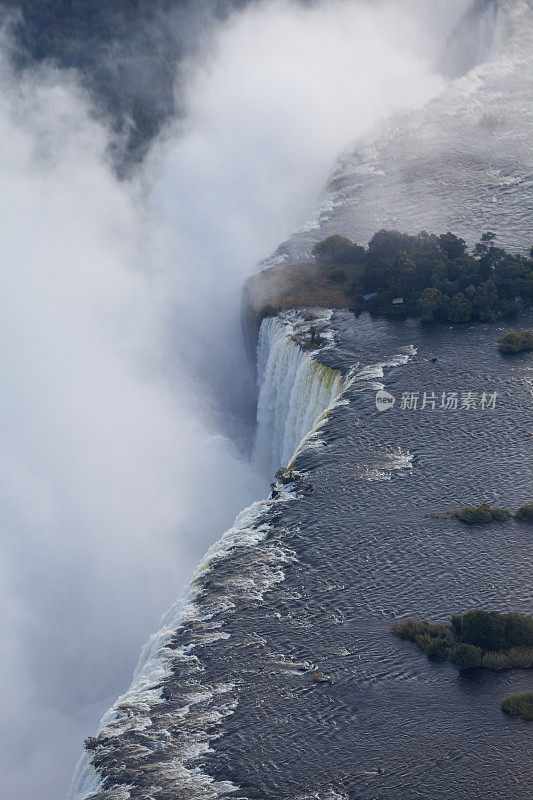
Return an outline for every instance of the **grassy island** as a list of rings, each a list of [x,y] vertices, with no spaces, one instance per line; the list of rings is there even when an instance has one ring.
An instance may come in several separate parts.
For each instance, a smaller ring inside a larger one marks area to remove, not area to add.
[[[473,610],[461,615],[453,615],[449,623],[433,623],[423,620],[408,619],[403,622],[393,624],[391,631],[401,638],[413,641],[433,660],[450,660],[463,670],[479,667],[483,667],[495,670],[513,668],[527,669],[533,667],[533,618],[515,613],[503,614],[493,611]]]
[[[427,516],[434,519],[448,519],[455,518],[466,524],[486,524],[492,522],[506,522],[511,519],[513,519],[523,522],[533,523],[533,503],[528,503],[521,506],[513,515],[507,508],[501,507],[492,507],[487,503],[483,503],[478,506],[466,506],[462,508],[448,510],[441,512],[430,512]]]
[[[528,330],[524,330],[520,333],[512,330],[500,338],[499,343],[499,350],[504,353],[513,353],[533,351],[533,332]]]
[[[456,518],[465,523],[470,524],[486,523],[494,521],[501,522],[505,522],[511,518],[511,514],[506,508],[500,507],[490,507],[488,503],[483,503],[477,507],[465,507],[455,511]]]
[[[510,694],[503,699],[501,705],[503,711],[511,716],[520,716],[526,720],[533,720],[533,691]]]

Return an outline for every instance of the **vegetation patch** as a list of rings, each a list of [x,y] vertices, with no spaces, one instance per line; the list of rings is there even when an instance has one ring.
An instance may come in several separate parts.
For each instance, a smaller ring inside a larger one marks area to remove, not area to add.
[[[433,623],[423,620],[408,619],[392,625],[391,631],[401,638],[413,641],[433,660],[451,660],[462,670],[482,667],[495,670],[514,668],[530,669],[533,665],[533,618],[515,613],[503,614],[494,611],[472,610],[463,615],[453,615],[449,624],[445,623]]]
[[[533,523],[533,503],[528,503],[520,507],[516,512],[514,516],[517,520],[526,522]]]
[[[277,484],[287,485],[296,481],[302,477],[300,472],[291,468],[280,468],[274,475],[276,485]]]
[[[89,737],[84,740],[84,748],[89,751],[94,751],[99,748],[104,746],[104,741],[99,737]]]
[[[482,503],[479,507],[471,506],[458,509],[454,512],[454,516],[462,522],[469,524],[489,523],[494,521],[501,522],[505,522],[511,518],[511,514],[508,509],[501,507],[491,507],[486,503]]]
[[[521,521],[533,523],[533,503],[528,503],[521,506],[513,515],[507,508],[501,507],[492,507],[487,503],[483,503],[478,506],[467,506],[457,509],[452,509],[440,512],[430,512],[427,516],[433,519],[445,519],[456,518],[462,522],[468,524],[484,524],[492,522],[506,522],[512,518]]]
[[[511,716],[520,716],[526,720],[533,720],[533,691],[528,691],[526,692],[510,694],[503,699],[501,705],[503,711]]]
[[[499,343],[499,350],[504,353],[514,353],[533,350],[533,332],[528,330],[523,330],[522,332],[512,331],[509,332],[500,338]]]

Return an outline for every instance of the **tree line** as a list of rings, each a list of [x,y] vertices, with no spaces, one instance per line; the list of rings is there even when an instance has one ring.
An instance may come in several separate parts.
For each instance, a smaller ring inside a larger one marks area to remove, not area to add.
[[[317,243],[313,249],[314,261],[331,269],[329,280],[342,285],[353,310],[358,312],[366,308],[370,312],[400,318],[415,316],[426,322],[462,323],[472,321],[488,322],[516,312],[522,304],[529,304],[533,299],[533,247],[528,256],[512,254],[497,245],[495,232],[485,232],[470,254],[464,240],[449,232],[439,235],[422,232],[415,236],[393,231],[381,230],[371,238],[367,249],[337,234]]]

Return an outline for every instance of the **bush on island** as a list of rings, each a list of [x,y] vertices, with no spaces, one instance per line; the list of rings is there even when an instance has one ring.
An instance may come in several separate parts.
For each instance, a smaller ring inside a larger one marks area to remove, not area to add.
[[[488,523],[492,521],[504,522],[510,519],[511,515],[509,511],[502,507],[496,507],[492,508],[486,503],[482,503],[479,507],[470,506],[459,509],[455,512],[455,516],[461,521],[468,524],[473,524]]]
[[[453,615],[449,624],[435,623],[410,618],[402,622],[393,624],[390,630],[401,638],[412,640],[433,659],[450,659],[462,670],[483,666],[490,669],[530,668],[533,664],[533,618],[516,613],[502,614],[498,612],[476,609],[462,615],[458,614]]]
[[[481,667],[483,654],[481,648],[465,643],[461,643],[452,650],[451,657],[461,671],[467,670],[473,668]]]
[[[433,638],[424,649],[430,659],[435,660],[446,660],[448,656],[448,646],[446,640],[439,638]]]
[[[488,611],[477,609],[468,612],[462,616],[462,632],[461,637],[462,641],[479,647],[484,650],[497,651],[522,646],[533,647],[533,618],[516,613],[502,614],[495,611]]]
[[[502,522],[508,521],[512,516],[508,509],[501,507],[491,508],[492,519],[495,521]]]
[[[526,330],[521,331],[523,332],[511,331],[500,338],[499,343],[499,351],[506,353],[514,353],[533,350],[533,332]]]
[[[520,521],[533,522],[533,503],[529,503],[520,507],[514,515],[515,519]]]
[[[507,696],[502,700],[501,707],[503,711],[511,716],[520,716],[526,720],[533,720],[533,690],[520,693],[514,693]]]
[[[489,669],[498,670],[514,668],[521,669],[531,669],[533,666],[533,648],[522,647],[520,648],[512,648],[508,650],[494,652],[488,651],[483,654],[482,666]]]

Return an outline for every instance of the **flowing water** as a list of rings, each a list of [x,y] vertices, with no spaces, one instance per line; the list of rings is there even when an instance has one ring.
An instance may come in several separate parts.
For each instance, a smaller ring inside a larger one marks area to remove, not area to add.
[[[309,376],[308,354],[298,344],[317,315],[264,322],[260,346],[263,350],[262,395],[299,398],[299,417],[323,424],[293,458],[298,479],[247,509],[206,556],[186,597],[167,614],[161,630],[145,648],[132,687],[106,716],[94,762],[104,785],[84,758],[75,777],[71,797],[124,798],[211,798],[228,796],[251,799],[342,798],[525,798],[529,796],[528,730],[525,723],[501,714],[501,697],[530,685],[527,671],[460,675],[454,665],[430,662],[415,646],[397,639],[388,631],[393,620],[411,615],[440,619],[476,606],[531,612],[529,572],[531,550],[529,526],[514,522],[471,529],[454,520],[429,519],[426,514],[484,500],[514,508],[529,499],[528,469],[533,374],[531,356],[503,357],[495,347],[503,327],[497,324],[438,329],[335,312],[327,322],[331,342],[318,355],[342,394],[331,390],[321,396],[334,407],[313,406],[317,418],[308,417],[309,398],[321,395],[322,369]],[[285,412],[262,419],[277,453],[284,453],[285,421],[295,410],[285,401]],[[397,400],[388,412],[377,411],[374,393],[384,386]],[[306,362],[308,391],[293,393]],[[453,392],[458,392],[458,409],[439,407]],[[284,370],[267,369],[273,347]],[[309,674],[316,669],[333,682],[314,684]],[[418,393],[418,408],[401,407],[412,394]]]

